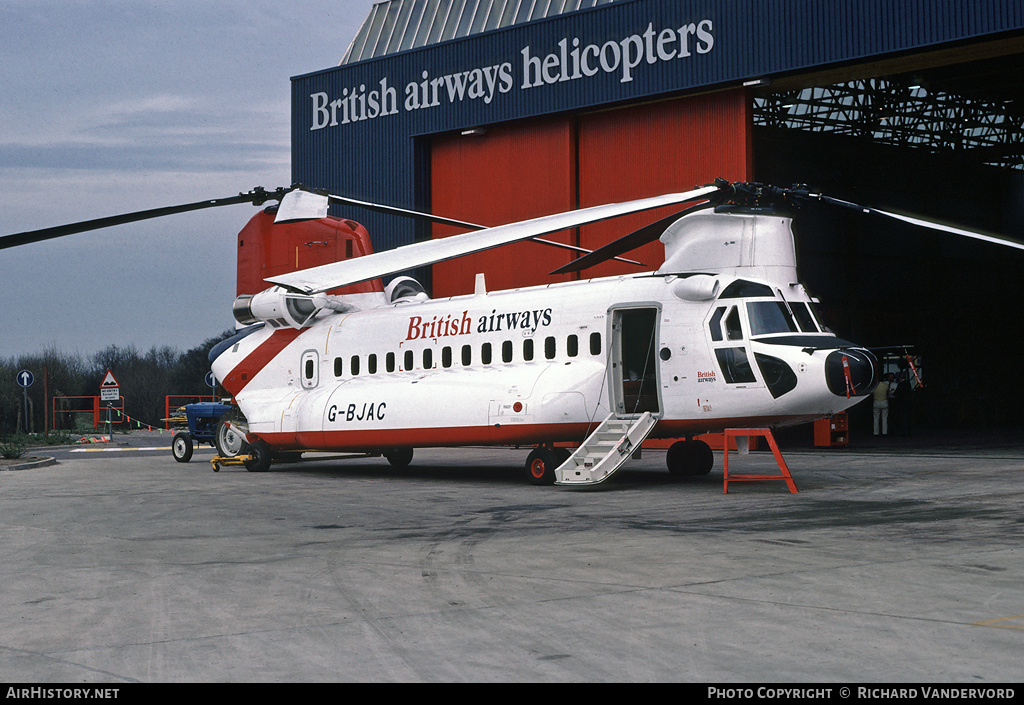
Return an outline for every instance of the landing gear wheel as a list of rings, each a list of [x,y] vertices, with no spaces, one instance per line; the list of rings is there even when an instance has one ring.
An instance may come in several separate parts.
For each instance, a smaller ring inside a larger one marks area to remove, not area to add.
[[[688,440],[674,442],[668,450],[666,456],[666,463],[671,474],[679,476],[686,476],[707,475],[711,470],[714,463],[714,455],[709,445],[703,441],[695,440]]]
[[[218,421],[214,440],[218,453],[221,457],[232,458],[248,452],[248,444],[242,434],[233,425],[237,423],[245,423],[245,418],[238,409],[233,409],[221,417]]]
[[[246,469],[251,472],[265,472],[269,470],[272,460],[272,451],[265,441],[261,440],[257,440],[249,445],[247,453],[253,458],[245,463]]]
[[[526,462],[526,472],[528,481],[535,485],[552,485],[555,481],[555,470],[559,463],[553,450],[549,448],[541,446],[531,452]]]
[[[401,448],[384,451],[382,454],[387,459],[391,466],[399,469],[407,467],[411,462],[413,457],[414,449],[410,448]]]
[[[181,432],[174,434],[172,441],[172,455],[176,461],[184,463],[189,462],[193,454],[194,447],[191,437],[186,433]]]

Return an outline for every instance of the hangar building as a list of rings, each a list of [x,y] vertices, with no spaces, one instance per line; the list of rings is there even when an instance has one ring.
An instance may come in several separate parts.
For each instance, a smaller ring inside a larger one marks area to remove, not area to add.
[[[832,196],[884,209],[901,210],[1013,237],[1024,229],[1024,5],[1018,0],[846,0],[841,3],[791,0],[384,0],[376,3],[337,66],[292,79],[293,181],[348,197],[430,212],[490,226],[587,206],[689,189],[719,178],[786,185],[804,182]],[[924,362],[920,420],[943,425],[1001,425],[1014,421],[1015,404],[1006,391],[1004,358],[1015,352],[1024,260],[1016,251],[852,214],[814,209],[797,220],[801,281],[821,300],[828,324],[842,336],[869,346],[913,345]],[[471,293],[476,272],[485,272],[490,289],[552,282],[548,273],[576,255],[528,242],[439,264],[415,274],[435,297]],[[366,225],[377,251],[457,231],[351,207],[331,212]],[[669,213],[657,212],[589,226],[551,238],[589,250]],[[659,242],[630,254],[654,269],[664,259]],[[591,277],[637,270],[630,265],[609,261],[582,274]]]

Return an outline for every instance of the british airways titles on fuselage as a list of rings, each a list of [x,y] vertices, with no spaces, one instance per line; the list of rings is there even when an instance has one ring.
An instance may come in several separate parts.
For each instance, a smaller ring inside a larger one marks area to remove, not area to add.
[[[475,333],[483,333],[518,330],[531,335],[539,328],[551,325],[552,319],[552,308],[507,312],[499,312],[495,309],[491,313],[478,316]],[[474,332],[473,320],[467,309],[460,314],[435,315],[428,319],[418,316],[410,316],[405,341],[465,335]]]

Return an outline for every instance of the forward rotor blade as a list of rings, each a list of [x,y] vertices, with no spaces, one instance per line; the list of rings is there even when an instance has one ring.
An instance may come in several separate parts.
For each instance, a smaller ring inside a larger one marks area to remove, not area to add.
[[[594,251],[585,248],[537,237],[529,239],[530,241],[562,249],[568,250],[586,255],[592,254]],[[646,266],[641,262],[622,257],[617,256],[610,258],[616,261],[638,266]]]
[[[977,231],[961,228],[938,222],[864,206],[820,194],[813,194],[809,196],[826,203],[872,215],[876,215],[893,219],[917,226],[949,233],[999,245],[1006,246],[1024,251],[1024,243],[1002,237],[990,235]]]
[[[261,188],[257,188],[252,191],[225,198],[213,199],[191,203],[145,210],[20,233],[0,237],[0,249],[4,249],[93,230],[181,213],[215,207],[248,203],[260,205],[268,200],[280,200],[287,190],[278,188],[275,192],[268,192]]]
[[[599,248],[590,253],[571,262],[551,272],[552,275],[581,271],[611,259],[622,259],[617,256],[659,239],[666,229],[677,220],[693,210],[704,207],[704,203],[673,214],[639,229]]]
[[[624,203],[604,205],[557,214],[440,239],[418,242],[391,250],[320,266],[267,279],[271,283],[308,294],[325,292],[330,289],[396,273],[508,244],[541,236],[567,229],[632,213],[702,199],[720,191],[720,186],[707,186],[687,192],[671,194]]]

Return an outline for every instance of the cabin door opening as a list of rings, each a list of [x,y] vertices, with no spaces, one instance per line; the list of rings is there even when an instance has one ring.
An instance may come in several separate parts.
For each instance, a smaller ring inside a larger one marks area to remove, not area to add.
[[[657,325],[659,317],[659,309],[652,307],[617,309],[611,312],[612,325],[611,344],[609,348],[612,400],[614,410],[621,415],[637,415],[647,412],[660,414],[657,351]]]

